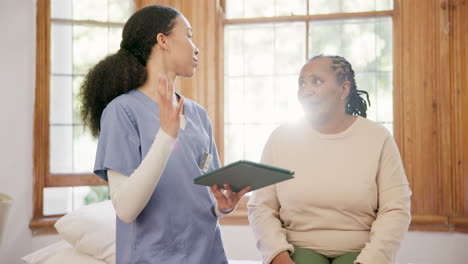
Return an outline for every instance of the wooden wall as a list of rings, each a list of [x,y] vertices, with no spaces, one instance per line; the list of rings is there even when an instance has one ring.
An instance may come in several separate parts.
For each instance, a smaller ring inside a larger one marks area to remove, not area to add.
[[[396,134],[409,180],[413,191],[412,204],[413,221],[411,229],[420,230],[448,231],[456,229],[461,231],[468,226],[468,166],[463,164],[468,162],[468,147],[465,136],[468,136],[468,128],[467,63],[468,4],[466,0],[426,0],[400,0],[395,4],[398,9],[395,31],[395,42],[399,54],[395,54],[395,121],[398,127]]]
[[[468,232],[468,0],[456,0],[450,7],[451,21],[452,23],[450,39],[450,77],[453,94],[452,101],[454,108],[453,122],[454,126],[454,139],[452,144],[455,145],[454,159],[453,200],[454,198],[453,208],[454,210],[451,216],[450,222],[454,224],[455,231],[461,231]]]

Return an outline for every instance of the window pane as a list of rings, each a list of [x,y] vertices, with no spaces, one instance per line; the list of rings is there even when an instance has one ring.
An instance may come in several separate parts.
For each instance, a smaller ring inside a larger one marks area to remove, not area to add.
[[[92,172],[96,147],[95,140],[90,137],[88,133],[83,131],[80,113],[80,102],[78,95],[83,78],[90,68],[110,53],[118,50],[120,46],[122,27],[107,27],[100,25],[87,25],[55,23],[51,24],[51,76],[50,99],[50,173],[87,173]],[[124,0],[74,1],[70,0],[62,1],[52,1],[52,8],[53,18],[76,19],[86,19],[108,21],[108,10],[111,10],[110,20],[116,22],[120,20],[125,21],[133,11],[133,0]]]
[[[51,0],[51,18],[54,19],[54,18],[61,19],[73,19],[73,0]]]
[[[305,15],[307,10],[307,0],[226,0],[226,18],[230,19],[237,18],[271,17],[276,16],[303,15]]]
[[[84,76],[75,76],[73,79],[73,93],[72,97],[73,101],[69,106],[69,107],[73,112],[73,123],[77,125],[82,124],[81,112],[81,102],[79,97],[81,86],[84,80]]]
[[[285,16],[302,15],[306,15],[307,13],[307,0],[275,0],[275,15],[278,16]]]
[[[50,105],[50,124],[72,124],[73,122],[72,107],[71,109],[72,101],[72,76],[52,76],[51,79]]]
[[[304,59],[306,55],[306,22],[295,22],[293,23],[279,23],[275,24],[274,38],[275,44],[275,51],[274,55],[275,65],[275,74],[298,74],[305,60]]]
[[[273,123],[266,123],[262,124],[245,125],[245,131],[246,135],[248,135],[243,143],[245,145],[245,149],[244,158],[256,162],[260,162],[263,149],[267,140],[268,140],[269,136],[273,131],[277,125]]]
[[[269,17],[273,16],[275,11],[274,0],[250,0],[246,1],[244,0],[243,18],[244,16],[245,18],[252,17]],[[229,0],[232,1],[236,1],[234,0]]]
[[[226,0],[226,8],[225,12],[226,14],[226,18],[243,18],[244,16],[244,0]]]
[[[375,50],[380,52],[377,54],[377,62],[376,69],[380,71],[393,72],[393,35],[392,18],[382,18],[375,21],[375,32],[380,40],[376,42],[376,46]]]
[[[394,4],[393,6],[394,1],[392,0],[375,0],[376,2],[376,10],[378,11],[389,10],[393,10],[394,8]]]
[[[390,33],[392,26],[392,22],[391,18],[373,18],[371,19],[355,19],[339,20],[311,22],[309,39],[310,41],[310,55],[313,56],[320,54],[339,54],[348,59],[357,71],[378,69],[378,64],[382,64],[382,67],[388,68],[391,60],[386,59],[383,63],[383,58],[385,51],[391,55],[391,49],[392,43]]]
[[[53,77],[52,80],[59,80],[52,82],[51,121],[50,131],[51,145],[51,173],[92,173],[93,169],[97,144],[97,140],[90,135],[89,130],[85,130],[80,124],[82,123],[79,111],[80,103],[78,99],[78,93],[83,77],[77,77],[73,78],[73,96],[70,85],[72,77],[64,76],[66,77]],[[67,88],[62,84],[54,85],[61,80],[69,86]]]
[[[83,20],[91,20],[105,22],[111,22],[124,23],[130,17],[134,10],[134,0],[78,0],[51,0],[51,18],[54,19]]]
[[[91,20],[104,21],[108,21],[109,14],[108,9],[108,0],[73,0],[73,20]]]
[[[73,143],[73,173],[92,173],[93,171],[97,146],[97,139],[92,137],[90,133],[89,129],[85,129],[84,126],[74,126]]]
[[[371,119],[372,120],[377,121],[377,113],[378,109],[375,107],[379,105],[376,103],[376,99],[377,93],[376,94],[377,82],[377,75],[373,72],[357,72],[355,78],[358,91],[359,90],[364,90],[368,92],[369,94],[369,99],[371,103],[371,107],[368,108],[367,113],[367,118]],[[365,98],[367,100],[364,96],[361,97]]]
[[[305,60],[306,47],[305,22],[291,22],[289,23],[250,24],[236,25],[227,25],[225,28],[225,54],[226,74],[230,76],[238,76],[242,75],[247,76],[263,76],[267,75],[296,73]]]
[[[309,0],[309,10],[310,14],[326,14],[339,13],[362,12],[392,10],[393,8],[393,0]]]
[[[51,74],[72,74],[72,49],[73,45],[72,30],[72,26],[68,25],[52,23],[51,28]]]
[[[235,123],[239,124],[243,123],[246,111],[244,107],[240,107],[244,104],[244,88],[243,77],[230,77],[226,78],[225,85],[225,123]]]
[[[75,25],[73,28],[73,72],[76,74],[86,74],[90,68],[92,66],[100,61],[104,56],[108,54],[108,28],[104,27],[82,26]]]
[[[73,140],[73,125],[53,125],[49,127],[50,131],[50,173],[67,173],[73,171],[73,160],[72,156]]]
[[[297,98],[298,84],[298,74],[293,74],[295,75],[277,76],[275,79],[275,85],[276,103],[274,113],[275,118],[276,116],[275,122],[278,123],[293,122],[303,117],[303,111],[301,106]],[[301,69],[299,67],[298,71]]]
[[[46,215],[64,214],[78,209],[82,206],[110,199],[109,194],[109,190],[107,186],[81,186],[79,187],[50,187],[44,188],[44,192],[43,205],[44,203],[43,214]]]
[[[96,26],[73,26],[73,68],[74,74],[86,74],[90,68],[101,60],[110,53],[117,52],[120,46],[122,28],[94,27]]]
[[[104,21],[108,21],[108,0],[80,0],[78,1],[74,1],[73,8],[73,19],[78,20],[91,20]]]
[[[45,216],[50,215],[60,214],[64,214],[71,211],[73,207],[72,201],[73,189],[72,187],[55,187],[53,188],[44,188],[43,199],[43,213]]]
[[[52,0],[51,5],[51,17],[59,19],[89,20],[108,21],[108,0],[64,0]]]
[[[224,43],[225,53],[225,65],[226,73],[231,76],[239,76],[244,74],[244,32],[243,27],[226,25],[225,28],[225,39]]]
[[[392,90],[393,84],[393,78],[392,73],[386,72],[382,72],[376,75],[376,98],[375,103],[377,111],[377,116],[375,120],[381,123],[393,123],[393,88]]]
[[[256,162],[260,161],[262,152],[265,144],[272,131],[276,128],[277,124],[271,123],[266,123],[262,124],[245,124],[241,125],[237,124],[229,124],[225,126],[225,144],[226,148],[225,159],[225,165],[244,159],[250,160]]]
[[[269,75],[273,74],[274,68],[274,55],[273,57],[274,47],[275,31],[273,25],[263,24],[258,25],[252,25],[248,27],[244,27],[243,45],[244,47],[243,52],[246,59],[244,60],[245,64],[245,74],[250,75]]]
[[[109,4],[109,21],[114,22],[120,22],[125,23],[132,14],[133,14],[134,10],[134,1],[136,0],[108,0]]]
[[[306,22],[286,22],[288,23],[248,24],[225,26],[226,37],[225,56],[226,65],[225,70],[225,120],[226,124],[225,131],[225,164],[242,159],[247,159],[259,161],[263,146],[270,132],[281,122],[293,120],[300,116],[302,112],[296,98],[297,86],[297,76],[302,65],[305,61],[306,51]],[[228,44],[230,39],[236,40],[234,44]],[[244,134],[249,136],[244,138]],[[253,140],[252,145],[249,140]]]
[[[109,29],[109,53],[113,53],[117,52],[120,48],[120,43],[122,39],[122,34],[123,28],[121,27],[112,27],[110,28]]]
[[[224,142],[226,151],[225,150],[224,164],[226,165],[236,161],[244,158],[244,146],[245,140],[244,125],[240,124],[225,124],[225,138]]]
[[[76,210],[85,205],[86,205],[110,199],[108,186],[81,186],[79,187],[73,187],[73,209],[71,210]]]
[[[246,114],[243,119],[245,123],[257,123],[272,122],[276,119],[274,115],[271,114],[274,112],[275,99],[274,86],[274,81],[273,77],[246,77],[244,80],[245,89],[243,99],[243,108],[245,108],[245,112]]]

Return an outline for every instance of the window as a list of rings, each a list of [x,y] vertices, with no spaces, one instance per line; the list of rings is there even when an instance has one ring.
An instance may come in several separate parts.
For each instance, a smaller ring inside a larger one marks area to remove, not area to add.
[[[35,129],[35,202],[34,219],[66,213],[86,204],[108,199],[108,188],[105,183],[92,173],[97,142],[84,127],[81,121],[78,96],[79,90],[85,75],[91,66],[110,53],[116,52],[119,48],[123,25],[134,10],[134,0],[39,0],[38,5],[38,54]]]
[[[352,64],[355,71],[358,89],[369,91],[371,106],[368,110],[368,118],[383,124],[393,132],[393,20],[393,1],[361,0],[268,0],[243,0],[226,0],[225,25],[225,51],[224,84],[225,90],[224,155],[226,164],[242,159],[259,161],[265,143],[273,129],[283,122],[288,122],[300,118],[303,114],[296,96],[299,71],[308,58],[321,54],[342,55]]]

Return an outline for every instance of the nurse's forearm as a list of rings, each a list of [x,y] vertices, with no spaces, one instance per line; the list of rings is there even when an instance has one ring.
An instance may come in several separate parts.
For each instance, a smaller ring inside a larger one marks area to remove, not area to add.
[[[176,141],[176,140],[168,135],[160,128],[151,147],[147,154],[137,169],[129,177],[113,170],[108,170],[108,174],[110,193],[111,199],[118,217],[123,221],[127,223],[133,222],[145,207],[151,197],[163,171]]]

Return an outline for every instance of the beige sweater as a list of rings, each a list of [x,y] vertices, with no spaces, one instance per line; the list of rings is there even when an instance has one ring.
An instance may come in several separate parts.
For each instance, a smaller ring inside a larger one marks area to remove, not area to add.
[[[305,122],[280,126],[271,135],[265,147],[261,162],[295,171],[295,179],[255,191],[248,205],[250,222],[257,240],[257,246],[267,264],[278,254],[284,250],[294,251],[293,247],[308,248],[332,258],[350,252],[362,251],[355,263],[372,264],[381,264],[394,263],[395,255],[410,223],[410,190],[396,143],[390,133],[383,126],[359,116],[354,123],[345,131],[337,134],[320,134]]]

